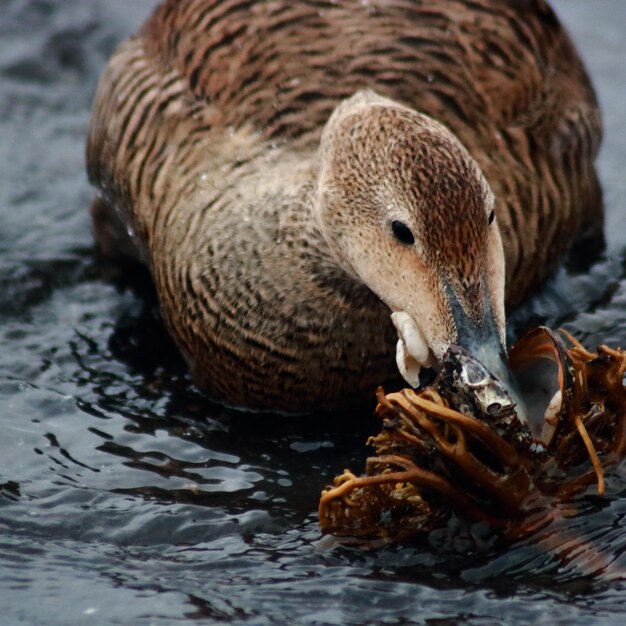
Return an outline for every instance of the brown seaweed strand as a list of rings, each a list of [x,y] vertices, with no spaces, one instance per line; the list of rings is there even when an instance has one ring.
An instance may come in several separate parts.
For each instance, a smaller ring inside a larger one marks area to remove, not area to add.
[[[503,521],[495,518],[476,505],[464,494],[443,478],[433,473],[414,466],[412,469],[398,472],[387,472],[382,474],[352,478],[333,488],[324,491],[320,499],[318,512],[320,520],[330,519],[327,513],[328,506],[331,502],[339,498],[343,498],[356,489],[386,484],[408,483],[432,489],[436,491],[462,511],[463,516],[477,522],[485,522],[493,528],[499,528],[503,527]],[[377,457],[375,460],[385,464],[395,464],[399,457],[392,456],[388,457]],[[403,465],[408,460],[402,458]]]
[[[620,462],[626,454],[626,391],[624,387],[624,377],[626,370],[626,355],[622,350],[610,348],[604,345],[599,347],[598,352],[609,357],[613,363],[618,363],[617,367],[613,367],[609,373],[605,376],[606,385],[610,390],[615,399],[617,414],[614,435],[614,443],[613,452],[611,456],[611,463]]]
[[[623,377],[626,370],[626,355],[620,350],[615,350],[603,345],[599,347],[597,354],[591,353],[585,348],[570,334],[562,328],[560,332],[573,344],[569,354],[576,372],[576,383],[574,389],[576,395],[573,409],[575,425],[585,445],[596,474],[598,487],[598,494],[603,495],[605,490],[604,477],[604,469],[588,431],[579,415],[583,399],[589,397],[589,364],[603,356],[608,358],[612,366],[606,368],[602,384],[610,395],[620,397],[621,402],[617,401],[618,413],[615,428],[613,447],[613,453],[606,460],[608,465],[622,458],[626,450],[626,439],[624,429],[624,413],[622,407],[624,403],[624,393]]]
[[[520,510],[520,501],[523,501],[531,490],[531,482],[522,464],[503,474],[496,473],[477,460],[468,447],[463,426],[449,423],[449,416],[442,410],[447,408],[436,402],[423,410],[416,406],[413,398],[409,396],[409,391],[405,390],[402,397],[390,398],[394,406],[388,409],[398,413],[404,418],[410,420],[429,435],[441,453],[451,460],[478,488],[483,490],[509,510]],[[434,406],[438,410],[431,410],[435,418],[439,418],[452,431],[453,441],[448,441],[449,433],[442,434],[426,411]],[[497,434],[490,431],[500,440],[495,447],[485,443],[479,434],[476,438],[498,457],[497,451],[502,447],[503,440]],[[473,420],[474,418],[457,413],[461,418]],[[424,399],[415,394],[415,398]],[[386,406],[386,402],[380,406]]]
[[[485,445],[494,455],[504,467],[512,471],[519,467],[520,459],[515,449],[491,428],[473,417],[464,415],[444,405],[440,405],[421,397],[411,389],[405,389],[398,393],[393,393],[379,399],[379,403],[393,413],[398,405],[413,415],[415,408],[411,405],[416,405],[423,413],[431,414],[444,421],[459,427],[469,432]]]
[[[591,439],[579,415],[575,415],[575,424],[586,448],[591,460],[595,472],[597,477],[598,495],[603,496],[605,489],[603,468]]]
[[[595,482],[597,484],[597,476],[594,470],[591,470],[573,479],[568,481],[558,488],[554,496],[555,500],[562,502],[567,502],[580,493]]]
[[[593,360],[598,356],[588,350],[570,333],[565,328],[559,328],[558,331],[570,342],[572,346],[569,350],[570,356],[574,357],[575,356],[580,360],[587,362],[589,362]]]
[[[596,476],[598,492],[600,496],[604,495],[605,488],[603,467],[591,438],[580,416],[585,399],[589,398],[589,364],[598,358],[598,354],[592,353],[585,348],[567,331],[560,329],[561,334],[573,345],[568,351],[574,369],[573,402],[569,412],[573,419],[576,429],[584,444],[593,467]]]

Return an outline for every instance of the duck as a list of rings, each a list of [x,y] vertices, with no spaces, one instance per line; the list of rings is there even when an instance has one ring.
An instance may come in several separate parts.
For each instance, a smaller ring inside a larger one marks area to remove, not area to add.
[[[490,369],[506,378],[506,314],[545,281],[568,251],[585,249],[603,238],[602,197],[594,162],[602,136],[601,114],[592,84],[573,43],[545,0],[164,0],[137,32],[114,52],[99,81],[87,141],[87,174],[96,191],[91,211],[94,236],[104,255],[137,260],[149,268],[164,321],[199,387],[222,404],[261,412],[306,413],[349,410],[370,402],[377,386],[419,385],[424,374],[439,367],[450,345],[462,346]]]

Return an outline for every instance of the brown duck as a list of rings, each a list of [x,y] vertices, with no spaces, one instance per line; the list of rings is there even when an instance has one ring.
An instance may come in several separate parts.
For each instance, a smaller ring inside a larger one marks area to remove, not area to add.
[[[595,95],[577,53],[550,7],[542,0],[352,0],[288,2],[284,0],[169,0],[162,3],[137,35],[122,45],[111,59],[98,87],[88,144],[88,175],[98,191],[92,210],[96,238],[106,253],[136,257],[150,267],[164,318],[200,386],[228,405],[295,411],[345,407],[362,398],[371,402],[374,387],[399,379],[395,360],[407,380],[415,385],[420,366],[437,366],[449,344],[463,344],[496,373],[504,350],[505,307],[517,305],[550,271],[572,242],[602,229],[601,196],[593,164],[602,132]]]

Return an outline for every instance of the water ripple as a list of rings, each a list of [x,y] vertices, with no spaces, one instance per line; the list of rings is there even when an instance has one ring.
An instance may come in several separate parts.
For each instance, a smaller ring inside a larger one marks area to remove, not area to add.
[[[626,469],[608,476],[606,499],[587,495],[555,512],[558,521],[520,543],[505,548],[485,528],[454,523],[410,545],[366,549],[320,536],[315,510],[320,490],[342,466],[361,467],[367,452],[363,443],[379,426],[374,416],[311,416],[299,419],[239,413],[213,403],[194,389],[183,362],[165,332],[145,273],[112,265],[93,255],[86,208],[91,196],[83,171],[84,136],[96,77],[116,41],[131,31],[154,3],[149,0],[3,0],[0,24],[0,159],[3,163],[0,196],[0,405],[0,599],[4,623],[91,624],[170,624],[182,621],[240,625],[491,624],[622,624],[625,618]],[[600,162],[607,206],[608,244],[606,257],[583,274],[563,270],[511,320],[511,336],[538,322],[564,326],[591,346],[602,341],[626,347],[625,182],[626,137],[622,131],[626,4],[556,0],[587,56],[606,112],[607,137]]]

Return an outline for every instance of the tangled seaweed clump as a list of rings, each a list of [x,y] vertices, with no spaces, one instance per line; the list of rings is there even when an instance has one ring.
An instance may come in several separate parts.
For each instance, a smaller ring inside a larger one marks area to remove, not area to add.
[[[508,540],[520,539],[545,526],[559,515],[556,503],[566,502],[595,483],[599,494],[604,494],[604,469],[621,461],[626,453],[626,390],[624,384],[626,353],[602,345],[594,354],[563,332],[559,335],[542,326],[525,335],[511,351],[509,361],[511,369],[520,373],[520,381],[530,372],[545,372],[546,362],[551,365],[557,391],[535,381],[530,385],[547,388],[548,403],[544,399],[538,418],[530,407],[528,419],[519,419],[512,402],[493,377],[483,368],[480,383],[467,385],[457,374],[467,366],[467,355],[458,355],[441,371],[433,385],[420,391],[409,389],[387,395],[379,388],[376,412],[383,420],[382,431],[368,441],[377,454],[366,461],[365,476],[356,476],[346,469],[322,495],[319,506],[320,525],[324,533],[401,541],[444,525],[452,515],[471,522],[483,522]],[[490,403],[481,402],[488,394]]]

